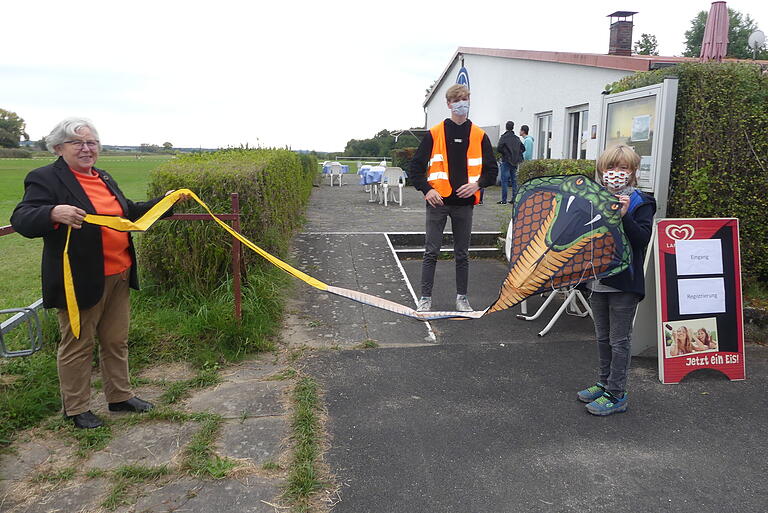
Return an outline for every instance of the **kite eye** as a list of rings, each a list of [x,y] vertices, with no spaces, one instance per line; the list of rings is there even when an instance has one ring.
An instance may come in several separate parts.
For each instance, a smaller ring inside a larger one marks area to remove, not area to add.
[[[615,203],[612,203],[611,205],[611,209],[615,211],[616,210],[619,208],[619,204]]]

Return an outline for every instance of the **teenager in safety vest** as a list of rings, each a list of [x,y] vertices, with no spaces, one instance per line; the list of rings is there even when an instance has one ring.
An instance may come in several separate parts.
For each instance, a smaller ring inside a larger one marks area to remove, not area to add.
[[[451,112],[451,117],[436,125],[426,134],[410,164],[409,175],[415,188],[424,193],[426,202],[426,235],[421,284],[421,297],[418,302],[417,311],[428,311],[432,309],[432,291],[437,260],[440,252],[443,232],[448,217],[450,217],[454,241],[454,254],[456,270],[456,311],[472,311],[467,296],[469,273],[469,261],[468,254],[472,224],[473,207],[479,202],[481,189],[494,184],[498,170],[491,142],[483,130],[472,123],[468,118],[470,93],[466,86],[457,84],[450,87],[446,93],[447,105]]]

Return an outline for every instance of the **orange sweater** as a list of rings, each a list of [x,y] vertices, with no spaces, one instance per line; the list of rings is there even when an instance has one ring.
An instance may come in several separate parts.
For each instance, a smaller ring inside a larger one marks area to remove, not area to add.
[[[129,245],[128,233],[116,231],[106,227],[101,227],[104,262],[104,276],[119,274],[129,268],[132,262],[128,249]],[[87,175],[78,172],[72,171],[93,205],[97,214],[121,216],[125,215],[122,208],[117,200],[97,174]]]

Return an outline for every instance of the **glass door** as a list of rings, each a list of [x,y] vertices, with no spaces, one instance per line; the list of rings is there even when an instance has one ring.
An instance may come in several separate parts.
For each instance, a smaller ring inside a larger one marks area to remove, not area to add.
[[[567,150],[566,155],[572,159],[586,159],[587,143],[589,137],[588,130],[588,106],[580,106],[569,110],[568,117],[568,127]]]
[[[536,125],[537,129],[536,134],[536,151],[535,158],[551,158],[552,116],[551,111],[546,113],[538,114],[536,117]]]

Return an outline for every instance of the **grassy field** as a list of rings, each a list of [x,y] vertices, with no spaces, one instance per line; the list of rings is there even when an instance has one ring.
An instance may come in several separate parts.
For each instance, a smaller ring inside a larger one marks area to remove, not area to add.
[[[40,260],[42,241],[38,239],[27,239],[17,234],[0,237],[0,309],[26,306],[40,297]],[[110,172],[126,195],[133,200],[146,200],[146,185],[149,172],[171,156],[162,157],[158,156],[139,159],[123,157],[103,157],[98,160],[97,166]],[[0,159],[0,226],[10,224],[10,216],[17,203],[21,200],[24,191],[23,182],[27,173],[33,169],[46,165],[55,159],[52,155],[50,159]]]

